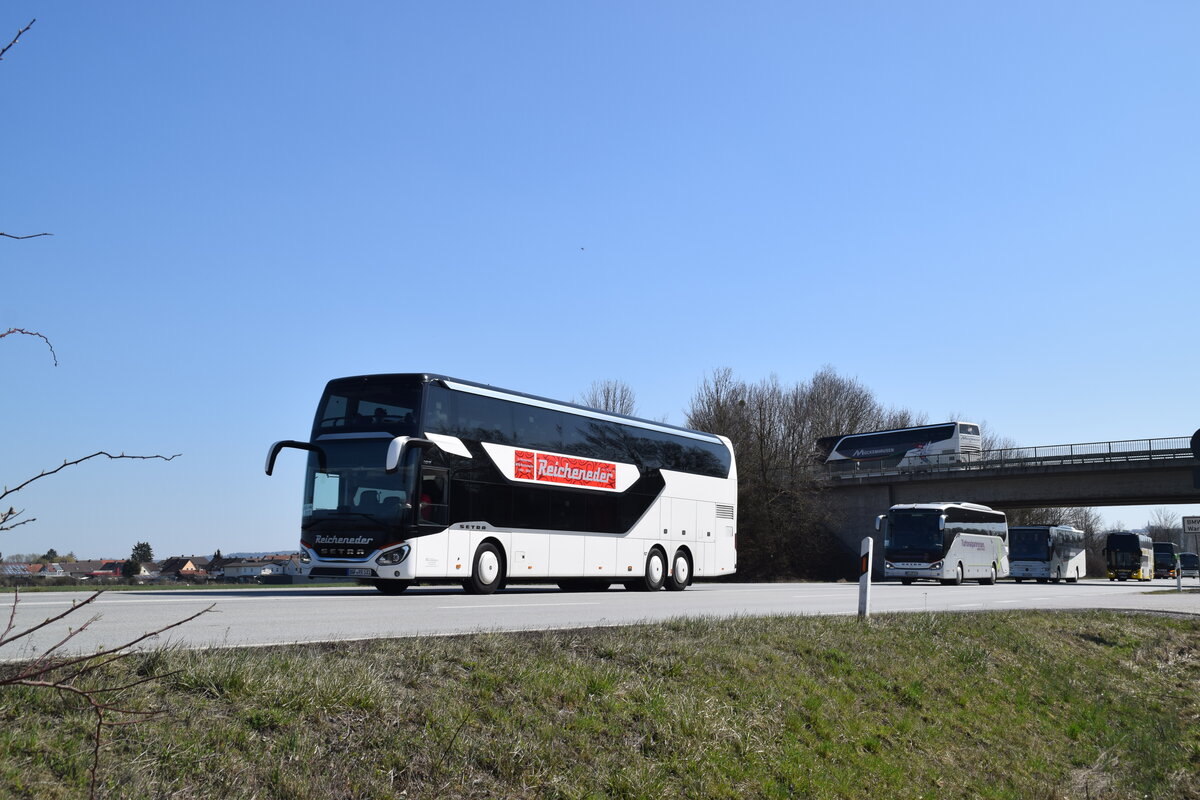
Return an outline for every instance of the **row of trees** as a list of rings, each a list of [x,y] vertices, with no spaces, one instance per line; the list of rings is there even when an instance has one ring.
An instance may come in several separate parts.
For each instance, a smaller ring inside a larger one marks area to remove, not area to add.
[[[686,426],[727,436],[733,443],[737,457],[739,481],[739,532],[738,573],[748,579],[810,578],[827,579],[856,574],[857,552],[849,553],[835,535],[816,446],[819,437],[928,424],[927,415],[907,409],[887,407],[860,381],[839,375],[832,366],[824,366],[809,380],[786,386],[773,376],[755,383],[737,379],[730,368],[717,369],[704,380],[692,398],[686,417]],[[1010,525],[1069,524],[1087,533],[1089,574],[1103,574],[1105,530],[1099,513],[1094,508],[1029,508],[1008,512]],[[635,392],[620,380],[595,381],[580,402],[593,407],[624,414],[636,414]],[[1178,517],[1166,509],[1157,509],[1148,527],[1154,539],[1178,541]],[[984,450],[1012,447],[1016,444],[984,429]]]
[[[736,378],[730,368],[718,369],[705,379],[691,400],[686,421],[689,427],[729,436],[737,453],[739,484],[739,574],[749,579],[837,577],[854,567],[834,533],[822,478],[816,467],[816,442],[821,436],[924,424],[925,416],[907,409],[886,407],[859,381],[839,375],[831,366],[822,367],[810,380],[785,386],[775,376],[752,383]]]
[[[754,383],[736,378],[730,368],[718,369],[705,379],[689,403],[686,426],[724,435],[732,440],[737,456],[739,481],[738,574],[751,580],[792,577],[827,578],[851,568],[843,547],[833,534],[821,476],[815,468],[816,440],[832,434],[925,424],[926,416],[909,410],[884,407],[867,387],[825,365],[808,381],[786,386],[774,376]],[[636,412],[634,391],[618,380],[595,382],[581,401],[588,406],[628,414]]]

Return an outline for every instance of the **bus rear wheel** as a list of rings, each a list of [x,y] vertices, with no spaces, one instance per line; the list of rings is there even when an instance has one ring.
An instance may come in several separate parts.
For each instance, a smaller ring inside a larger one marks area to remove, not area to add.
[[[979,579],[979,583],[982,585],[993,585],[996,583],[997,575],[997,571],[994,563],[990,568],[989,575],[988,577]]]
[[[686,551],[680,550],[675,553],[671,572],[665,579],[666,589],[670,591],[681,591],[685,589],[691,580],[691,561]]]
[[[495,592],[500,586],[503,580],[503,559],[497,547],[489,542],[485,542],[478,546],[473,562],[471,577],[463,582],[464,589],[470,594],[490,594]]]

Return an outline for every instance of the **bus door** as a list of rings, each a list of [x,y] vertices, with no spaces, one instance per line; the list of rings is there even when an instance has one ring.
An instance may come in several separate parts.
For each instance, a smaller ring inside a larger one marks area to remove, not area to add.
[[[422,466],[418,489],[418,510],[417,521],[420,526],[444,528],[448,525],[448,493],[449,489],[448,470],[442,467]]]

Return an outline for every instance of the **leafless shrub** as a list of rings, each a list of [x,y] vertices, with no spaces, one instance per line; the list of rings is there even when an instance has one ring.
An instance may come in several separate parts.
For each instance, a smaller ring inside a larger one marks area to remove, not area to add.
[[[103,730],[134,724],[166,713],[161,709],[145,710],[133,708],[114,698],[130,689],[167,676],[152,675],[117,685],[88,686],[80,683],[81,679],[133,654],[137,646],[213,610],[212,605],[196,613],[121,644],[84,655],[70,655],[65,652],[66,646],[100,618],[95,614],[77,627],[69,628],[67,633],[55,643],[38,651],[32,658],[9,665],[0,674],[0,689],[19,686],[54,692],[81,700],[94,716],[92,763],[89,772],[90,797],[95,798]],[[15,593],[7,625],[0,635],[0,649],[19,641],[70,617],[95,601],[103,592],[97,591],[61,613],[19,630],[16,624],[16,614],[20,599],[19,592]]]

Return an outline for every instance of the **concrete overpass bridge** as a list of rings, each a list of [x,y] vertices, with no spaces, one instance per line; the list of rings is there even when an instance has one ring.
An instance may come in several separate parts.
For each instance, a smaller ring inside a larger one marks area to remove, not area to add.
[[[883,469],[881,465],[863,464],[858,471],[829,473],[827,485],[840,539],[856,554],[864,536],[876,536],[876,553],[882,555],[882,543],[874,529],[874,519],[894,504],[945,501],[962,501],[980,503],[1001,510],[1042,507],[1077,507],[1200,503],[1200,430],[1194,436],[1009,449],[983,452],[978,460],[942,466],[934,465],[900,471]],[[882,571],[882,558],[877,556],[874,563]]]

